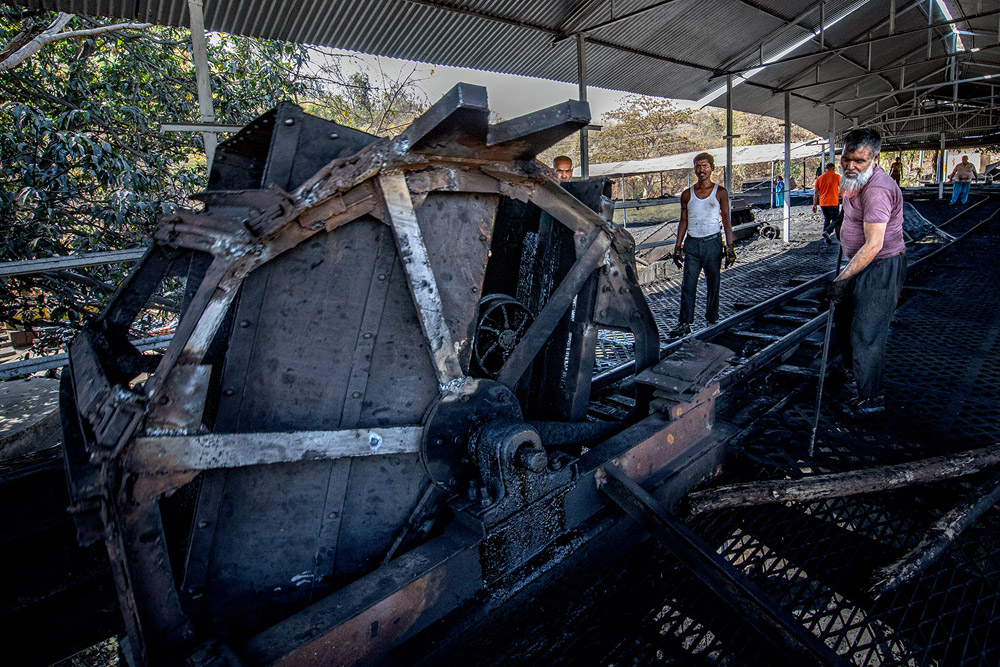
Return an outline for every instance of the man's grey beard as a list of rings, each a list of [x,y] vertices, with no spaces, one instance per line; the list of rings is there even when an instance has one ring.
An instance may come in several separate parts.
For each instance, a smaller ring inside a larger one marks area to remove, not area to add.
[[[840,186],[840,194],[844,197],[852,197],[860,191],[872,176],[876,162],[873,159],[868,169],[860,173],[857,177],[851,178],[843,175]]]

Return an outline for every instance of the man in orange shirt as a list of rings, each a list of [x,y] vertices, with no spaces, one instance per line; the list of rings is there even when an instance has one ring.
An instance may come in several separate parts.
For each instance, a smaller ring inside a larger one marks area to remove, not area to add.
[[[840,177],[835,170],[835,166],[833,162],[827,163],[825,172],[815,180],[813,202],[813,213],[817,212],[817,202],[822,210],[824,217],[823,237],[828,244],[832,243],[830,233],[835,229],[839,214],[839,197]]]

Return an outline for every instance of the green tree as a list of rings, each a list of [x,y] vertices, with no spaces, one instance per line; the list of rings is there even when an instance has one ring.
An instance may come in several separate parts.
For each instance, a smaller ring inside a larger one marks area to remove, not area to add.
[[[186,196],[206,187],[205,158],[200,133],[160,133],[160,123],[190,121],[199,117],[188,30],[165,28],[129,28],[110,21],[36,11],[9,9],[0,11],[0,168],[0,262],[144,245],[160,214],[191,205]],[[207,45],[216,121],[242,125],[286,98],[302,104],[338,98],[343,108],[325,115],[359,126],[379,113],[379,130],[403,121],[403,106],[409,113],[418,98],[405,82],[388,93],[392,103],[382,103],[383,87],[343,75],[339,56],[300,45],[212,33]],[[10,324],[79,326],[88,314],[95,312],[123,277],[127,267],[116,265],[0,280],[0,322]],[[20,60],[13,58],[40,37],[52,38]]]
[[[692,144],[684,127],[693,121],[693,111],[680,109],[670,100],[629,94],[622,102],[618,108],[603,115],[603,129],[591,135],[591,162],[596,163],[648,159],[692,150]],[[656,173],[639,176],[636,183],[642,189],[627,193],[630,197],[649,196],[657,182]]]

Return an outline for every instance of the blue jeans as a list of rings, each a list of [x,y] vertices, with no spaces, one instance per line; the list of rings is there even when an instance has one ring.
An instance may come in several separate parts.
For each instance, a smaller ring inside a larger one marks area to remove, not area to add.
[[[681,302],[679,320],[680,324],[691,324],[694,320],[694,314],[698,279],[703,270],[705,274],[707,285],[706,319],[711,322],[717,321],[719,316],[719,303],[722,262],[724,255],[721,233],[706,237],[695,237],[687,236],[684,242],[684,258]]]
[[[953,192],[951,202],[951,204],[956,204],[961,196],[961,204],[966,204],[971,184],[969,181],[955,181],[953,184]]]

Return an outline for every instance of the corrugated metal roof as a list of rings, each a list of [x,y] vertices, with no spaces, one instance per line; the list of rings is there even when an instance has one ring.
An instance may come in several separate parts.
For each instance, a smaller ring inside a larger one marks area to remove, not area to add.
[[[868,73],[868,45],[856,45],[836,53],[815,54],[819,49],[820,3],[810,0],[615,0],[613,7],[617,19],[643,9],[642,14],[605,25],[613,17],[611,0],[211,0],[204,0],[206,26],[210,30],[323,45],[423,62],[576,82],[576,40],[566,38],[575,30],[587,31],[588,83],[605,88],[682,99],[700,99],[724,85],[723,70],[758,65],[761,51],[766,62],[780,56],[783,61],[765,67],[734,89],[734,108],[783,117],[782,91],[792,87],[792,121],[822,135],[828,133],[828,104],[835,104],[841,130],[848,119],[874,123],[889,107],[912,105],[913,97],[927,98],[922,113],[948,102],[948,89],[897,92],[902,74],[899,68]],[[1000,11],[1000,0],[897,0],[896,36],[872,46],[872,70],[907,62],[904,84],[947,83],[946,65],[952,38],[949,27],[932,28],[931,57],[927,56],[928,7],[935,24],[944,20],[938,3],[944,1],[955,18]],[[172,26],[187,23],[187,0],[15,0],[21,5],[81,13],[139,19]],[[826,0],[824,40],[828,47],[849,44],[873,31],[875,37],[887,36],[890,3],[880,0]],[[987,64],[959,67],[960,76],[968,78],[993,73],[1000,62],[1000,49],[996,49],[997,13],[961,24],[977,34],[962,37],[967,47],[979,46],[981,51],[959,53],[959,59]],[[725,104],[721,95],[712,104]]]

